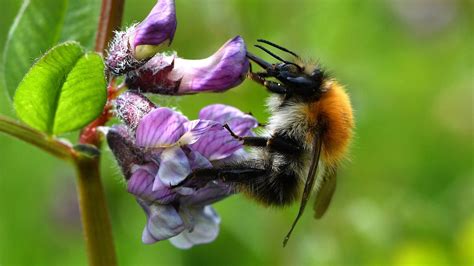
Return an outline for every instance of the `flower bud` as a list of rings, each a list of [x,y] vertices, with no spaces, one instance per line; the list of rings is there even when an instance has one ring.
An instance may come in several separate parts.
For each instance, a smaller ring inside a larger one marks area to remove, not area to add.
[[[117,115],[128,127],[132,131],[134,131],[138,125],[140,120],[147,114],[157,107],[153,103],[140,93],[131,91],[126,91],[119,96],[115,101],[115,108]]]
[[[191,94],[208,91],[220,92],[234,87],[240,84],[244,79],[249,67],[249,63],[246,57],[246,47],[242,38],[238,36],[227,42],[216,52],[211,56],[205,59],[197,60],[188,60],[177,57],[176,54],[157,54],[140,68],[127,74],[126,81],[130,89],[151,93],[176,95]]]
[[[171,44],[176,28],[177,24],[174,0],[159,0],[145,19],[139,24],[131,26],[127,30],[116,32],[115,36],[111,42],[106,60],[106,65],[109,72],[117,76],[124,74],[141,66],[150,58],[154,56],[163,46]]]
[[[131,38],[130,43],[133,48],[134,57],[138,60],[147,59],[155,55],[162,44],[170,45],[173,39],[177,25],[175,6],[174,0],[159,0],[150,13],[136,28],[133,38]]]

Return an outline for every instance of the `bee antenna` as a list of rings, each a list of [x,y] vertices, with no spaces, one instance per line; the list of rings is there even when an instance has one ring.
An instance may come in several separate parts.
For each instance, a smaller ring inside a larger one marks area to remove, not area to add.
[[[298,58],[300,58],[297,54],[289,50],[288,49],[276,44],[271,42],[267,40],[262,39],[258,39],[257,42],[260,42],[265,43],[276,48],[288,53]]]
[[[253,45],[258,48],[259,48],[267,53],[278,60],[283,62],[286,63],[291,63],[289,62],[288,62],[280,57],[276,55],[267,49],[259,45]]]
[[[301,67],[294,63],[287,61],[276,55],[267,49],[259,45],[253,45],[256,47],[264,51],[268,54],[275,58],[276,59],[286,64],[294,65],[296,67],[301,71]]]

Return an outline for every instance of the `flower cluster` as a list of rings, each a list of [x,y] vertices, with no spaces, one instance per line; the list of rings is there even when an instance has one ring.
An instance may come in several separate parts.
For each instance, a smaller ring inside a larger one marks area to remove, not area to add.
[[[223,91],[239,85],[243,80],[249,68],[244,40],[238,36],[226,42],[219,50],[209,57],[201,60],[189,60],[178,57],[176,52],[159,52],[164,46],[171,44],[177,25],[174,0],[159,0],[148,16],[142,22],[117,33],[109,48],[106,64],[108,72],[115,76],[125,76],[125,83],[129,90],[121,94],[114,102],[116,115],[123,123],[112,126],[107,133],[107,141],[126,179],[128,192],[134,195],[147,216],[147,222],[142,235],[142,242],[147,243],[168,239],[177,247],[188,248],[196,244],[207,243],[214,240],[218,234],[220,219],[210,205],[234,193],[233,187],[218,181],[207,183],[204,187],[197,189],[176,185],[192,175],[195,170],[212,168],[219,164],[238,159],[246,154],[242,147],[242,143],[233,137],[223,125],[227,125],[239,136],[249,136],[258,124],[254,118],[233,107],[219,104],[210,105],[202,109],[197,120],[189,120],[176,110],[164,107],[158,107],[140,93],[151,93],[177,95]]]
[[[116,76],[125,75],[127,85],[130,89],[142,92],[177,95],[192,94],[206,91],[219,92],[232,88],[240,84],[244,79],[249,67],[249,63],[246,57],[246,45],[241,37],[237,36],[229,40],[211,56],[200,60],[189,60],[178,57],[176,52],[157,53],[166,45],[170,45],[173,39],[177,24],[174,0],[159,0],[148,16],[141,23],[134,25],[123,31],[117,32],[109,48],[106,60],[106,65],[109,73]]]
[[[218,232],[219,218],[209,204],[219,200],[233,193],[231,186],[218,182],[212,182],[197,190],[185,187],[171,188],[192,174],[193,170],[211,168],[214,164],[234,160],[245,154],[241,144],[222,125],[228,124],[236,133],[244,136],[252,134],[251,130],[258,125],[257,121],[251,116],[233,107],[219,104],[210,105],[202,109],[199,114],[199,119],[190,121],[177,111],[164,107],[157,107],[141,94],[129,91],[122,94],[116,101],[117,114],[124,124],[113,126],[107,134],[108,143],[121,167],[127,181],[127,191],[136,196],[137,200],[144,210],[148,218],[142,237],[143,243],[151,243],[169,238],[173,244],[181,248],[188,248],[196,244],[207,243],[215,239]]]

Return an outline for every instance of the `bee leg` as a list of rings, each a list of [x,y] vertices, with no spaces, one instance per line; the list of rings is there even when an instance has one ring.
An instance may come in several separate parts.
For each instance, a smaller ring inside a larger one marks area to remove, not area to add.
[[[265,81],[263,84],[269,91],[278,94],[286,94],[288,93],[288,89],[284,86],[276,82],[272,81]]]
[[[215,181],[221,181],[225,183],[246,183],[250,182],[254,179],[259,177],[265,174],[266,170],[255,168],[245,168],[230,168],[222,169],[216,168],[202,169],[198,169],[194,171],[188,177],[176,185],[172,186],[172,188],[184,186],[185,187],[198,188],[202,188],[210,182]]]
[[[249,161],[240,162],[236,165],[230,165],[207,169],[197,169],[184,180],[171,188],[182,187],[187,187],[197,189],[205,187],[208,183],[219,181],[230,186],[235,192],[246,192],[267,205],[280,206],[287,205],[295,201],[298,197],[299,185],[300,180],[298,176],[287,164],[283,168],[288,170],[281,172],[272,170],[271,162],[256,160],[247,160]]]
[[[228,130],[232,137],[233,137],[238,140],[243,142],[243,145],[250,146],[259,147],[263,147],[267,146],[267,144],[268,138],[264,137],[243,137],[239,136],[232,131],[232,130],[227,123],[223,127],[227,130]]]
[[[265,127],[269,124],[263,123],[258,122],[258,127]],[[252,112],[247,112],[248,115],[253,116],[254,116]]]
[[[301,152],[301,148],[297,145],[291,140],[282,136],[272,136],[271,138],[265,137],[242,137],[235,134],[230,128],[228,124],[223,125],[230,133],[233,137],[241,141],[243,141],[243,145],[255,147],[268,147],[271,151],[275,151],[287,154],[291,154]]]
[[[275,135],[277,136],[272,136],[267,142],[267,146],[269,150],[274,151],[285,154],[297,154],[301,153],[303,148],[291,139],[288,138],[283,136]]]
[[[252,72],[248,72],[247,77],[252,80],[262,85],[264,85],[265,81],[264,77],[263,77],[257,73]]]

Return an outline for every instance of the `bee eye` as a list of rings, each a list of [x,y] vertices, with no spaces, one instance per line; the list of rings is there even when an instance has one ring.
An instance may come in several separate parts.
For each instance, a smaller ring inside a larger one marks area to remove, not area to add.
[[[318,67],[317,69],[316,69],[312,72],[311,77],[315,80],[321,80],[324,74]]]

